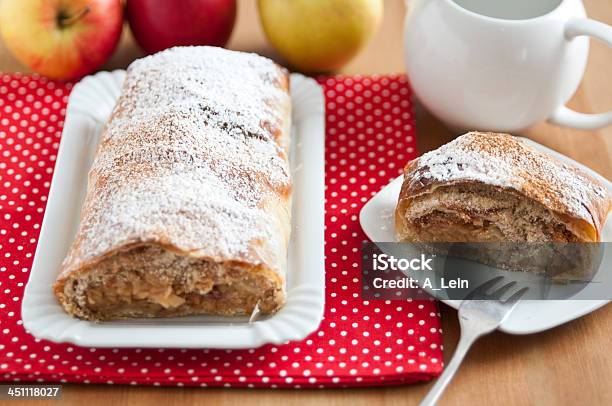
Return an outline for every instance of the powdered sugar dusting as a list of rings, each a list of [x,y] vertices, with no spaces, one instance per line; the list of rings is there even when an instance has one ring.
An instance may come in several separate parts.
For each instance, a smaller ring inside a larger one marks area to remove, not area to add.
[[[608,199],[606,189],[596,181],[576,168],[532,149],[516,138],[503,134],[470,132],[439,148],[421,156],[414,165],[410,165],[406,178],[410,190],[418,190],[433,182],[449,182],[476,181],[505,188],[510,188],[529,195],[556,211],[577,216],[589,222],[593,221],[590,209],[595,206],[595,200]]]
[[[129,67],[121,95],[105,131],[89,176],[89,186],[77,239],[64,264],[64,272],[126,244],[151,241],[171,244],[179,249],[219,260],[239,258],[252,263],[265,263],[280,273],[283,259],[278,257],[286,243],[277,207],[284,207],[291,186],[285,141],[279,137],[288,124],[289,95],[285,89],[286,72],[269,60],[260,56],[209,47],[182,47],[168,50],[136,61]],[[289,213],[281,209],[281,216]]]

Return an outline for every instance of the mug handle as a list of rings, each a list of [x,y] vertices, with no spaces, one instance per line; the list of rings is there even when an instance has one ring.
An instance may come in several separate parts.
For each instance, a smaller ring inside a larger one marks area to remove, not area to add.
[[[612,124],[612,111],[606,113],[594,114],[586,114],[575,111],[565,106],[560,106],[551,116],[548,121],[554,124],[586,130],[594,130],[602,128]],[[566,22],[565,29],[565,36],[569,40],[575,37],[585,35],[593,37],[602,41],[610,47],[612,47],[612,27],[600,22],[586,18],[571,18]]]

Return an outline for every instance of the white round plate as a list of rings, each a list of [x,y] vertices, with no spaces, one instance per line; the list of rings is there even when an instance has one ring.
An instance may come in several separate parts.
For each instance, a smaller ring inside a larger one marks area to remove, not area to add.
[[[543,331],[575,319],[591,312],[607,304],[610,300],[529,300],[521,301],[506,321],[500,326],[500,330],[513,334],[528,334]],[[390,242],[395,241],[394,232],[394,213],[403,179],[403,175],[394,180],[366,203],[360,213],[360,224],[365,233],[373,242]],[[606,185],[612,195],[612,183],[590,169],[566,156],[528,139],[522,138],[524,142],[536,149],[551,155],[560,160],[579,167]],[[602,241],[612,241],[612,219],[609,218],[604,227],[602,234]],[[457,309],[461,301],[457,300],[442,300],[448,305]],[[599,272],[605,271],[601,268]]]

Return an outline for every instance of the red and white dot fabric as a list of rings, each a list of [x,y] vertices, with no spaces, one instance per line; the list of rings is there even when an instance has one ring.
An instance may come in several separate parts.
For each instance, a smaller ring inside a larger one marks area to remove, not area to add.
[[[132,349],[86,348],[36,339],[24,330],[20,316],[21,299],[35,250],[61,134],[67,100],[72,85],[34,76],[0,74],[0,379],[7,381],[48,381],[123,384],[247,387],[324,387],[399,384],[428,379],[440,373],[442,356],[439,313],[435,302],[379,301],[366,302],[361,299],[360,248],[365,237],[358,223],[358,211],[372,195],[400,173],[406,162],[416,155],[409,87],[404,76],[348,77],[320,78],[325,91],[327,115],[326,176],[326,310],[320,328],[303,341],[245,350]]]

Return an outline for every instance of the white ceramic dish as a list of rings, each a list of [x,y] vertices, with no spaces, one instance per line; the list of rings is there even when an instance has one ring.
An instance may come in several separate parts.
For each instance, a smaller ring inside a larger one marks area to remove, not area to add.
[[[321,87],[313,80],[297,74],[291,74],[291,93],[293,112],[292,140],[290,162],[294,182],[292,232],[288,256],[287,303],[278,313],[268,318],[249,323],[247,318],[231,318],[200,316],[165,319],[149,319],[96,323],[76,319],[66,314],[54,297],[51,288],[61,263],[75,235],[82,203],[87,188],[87,174],[97,146],[102,128],[119,95],[125,71],[100,72],[88,77],[75,86],[69,100],[65,125],[40,236],[28,284],[25,289],[22,307],[22,316],[25,328],[36,337],[58,342],[68,342],[84,346],[109,347],[238,348],[253,348],[268,343],[279,343],[302,339],[317,328],[322,318],[324,306],[324,101]]]
[[[526,300],[519,303],[517,307],[505,322],[501,325],[500,330],[513,334],[528,334],[546,330],[577,318],[593,311],[607,304],[609,300],[567,300]],[[381,242],[388,242],[395,241],[394,232],[394,211],[402,183],[403,177],[401,176],[394,180],[371,199],[362,209],[360,213],[360,223],[365,233],[372,241]],[[536,149],[554,156],[559,159],[577,166],[581,168],[604,183],[612,194],[612,183],[588,168],[567,157],[531,140],[525,139],[523,140]],[[602,241],[612,241],[612,219],[608,219],[603,230]],[[444,300],[443,302],[454,308],[458,308],[461,301],[457,300]]]

